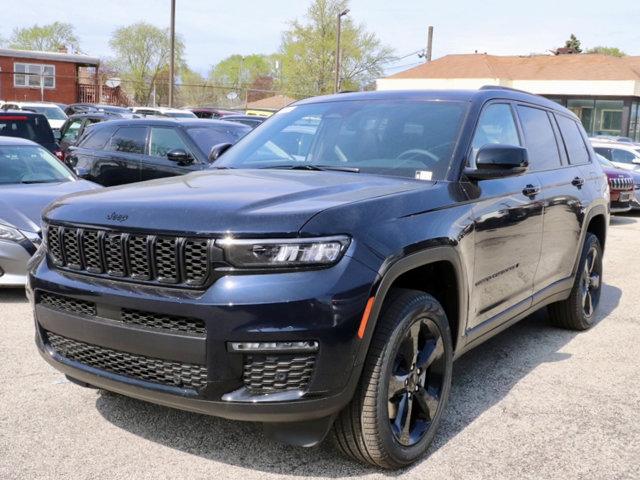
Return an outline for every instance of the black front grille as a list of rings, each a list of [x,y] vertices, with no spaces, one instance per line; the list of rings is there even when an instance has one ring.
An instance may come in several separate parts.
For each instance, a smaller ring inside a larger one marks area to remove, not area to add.
[[[102,317],[109,320],[122,322],[126,324],[139,326],[182,334],[206,336],[206,326],[204,321],[196,318],[186,317],[123,308],[115,311],[110,311],[109,317]],[[53,309],[70,313],[78,313],[98,318],[97,307],[95,303],[66,296],[40,291],[38,297],[38,303]]]
[[[197,288],[205,285],[209,279],[211,258],[210,252],[212,240],[137,234],[51,225],[47,229],[47,242],[49,259],[54,266],[64,269],[132,281]]]
[[[40,303],[50,308],[66,312],[84,314],[82,315],[95,316],[96,314],[96,308],[95,303],[68,297],[56,295],[44,292],[39,295]]]
[[[97,369],[116,374],[168,386],[198,390],[206,386],[207,380],[207,371],[205,366],[164,360],[119,351],[70,339],[47,331],[48,342],[56,353],[66,358]]]
[[[121,319],[124,323],[152,328],[165,330],[202,336],[206,334],[205,324],[202,320],[184,317],[162,314],[151,313],[130,309],[122,309],[121,315]]]
[[[270,393],[289,390],[304,390],[308,384],[313,372],[315,363],[315,355],[247,355],[245,358],[243,379],[245,387],[253,393]]]

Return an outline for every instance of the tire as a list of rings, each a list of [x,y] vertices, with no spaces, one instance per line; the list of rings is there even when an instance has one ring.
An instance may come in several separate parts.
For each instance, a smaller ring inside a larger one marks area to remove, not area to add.
[[[369,348],[359,385],[351,402],[339,415],[333,427],[333,437],[339,450],[358,461],[387,469],[394,469],[409,465],[425,453],[433,439],[442,416],[450,392],[453,360],[453,350],[449,324],[444,310],[434,297],[419,291],[396,289],[391,291],[384,305]]]
[[[602,285],[602,249],[598,238],[591,233],[587,233],[585,239],[573,287],[569,296],[566,300],[551,304],[548,308],[549,316],[552,324],[562,328],[580,331],[587,330],[593,326],[595,319],[595,313],[599,303]],[[586,306],[586,302],[590,303],[590,307]]]

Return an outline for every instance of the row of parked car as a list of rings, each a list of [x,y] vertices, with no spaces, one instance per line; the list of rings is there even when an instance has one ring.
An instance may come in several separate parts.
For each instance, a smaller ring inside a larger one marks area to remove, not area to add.
[[[162,108],[129,108],[107,105],[85,104],[62,105],[20,102],[5,103],[0,108],[0,287],[24,286],[27,261],[39,246],[42,237],[41,220],[43,209],[56,198],[69,194],[122,184],[181,174],[204,169],[225,150],[265,119],[245,118],[237,112],[226,111],[215,118],[206,119],[186,110]]]

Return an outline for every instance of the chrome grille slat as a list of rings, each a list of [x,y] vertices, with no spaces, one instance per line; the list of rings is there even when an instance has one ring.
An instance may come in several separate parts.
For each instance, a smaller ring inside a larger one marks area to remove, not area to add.
[[[46,230],[49,259],[54,266],[76,272],[145,283],[162,284],[192,288],[202,287],[207,283],[211,272],[210,264],[212,240],[206,239],[162,236],[134,233],[117,232],[106,230],[49,225]]]

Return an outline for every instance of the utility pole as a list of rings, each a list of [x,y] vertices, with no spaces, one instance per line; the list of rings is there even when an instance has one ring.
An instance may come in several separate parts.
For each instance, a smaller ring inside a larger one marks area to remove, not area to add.
[[[175,12],[176,0],[171,0],[171,9],[170,32],[170,68],[169,91],[169,107],[173,107],[174,88],[175,68]]]
[[[428,28],[428,32],[427,45],[425,52],[425,62],[430,62],[432,58],[432,54],[433,32],[433,26],[429,26]]]
[[[338,93],[340,89],[340,73],[341,51],[340,47],[341,37],[341,18],[349,13],[350,9],[345,9],[345,10],[337,14],[337,31],[336,50],[335,55],[336,61],[335,72],[335,76],[334,93]]]

